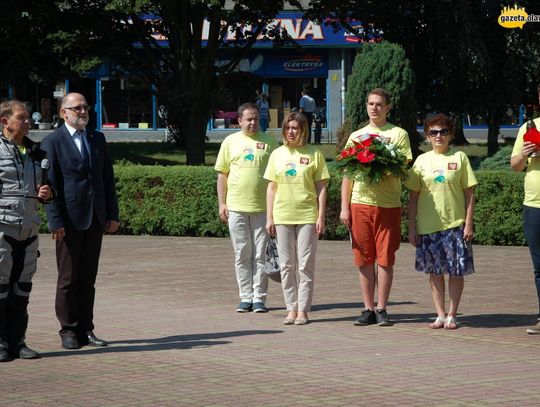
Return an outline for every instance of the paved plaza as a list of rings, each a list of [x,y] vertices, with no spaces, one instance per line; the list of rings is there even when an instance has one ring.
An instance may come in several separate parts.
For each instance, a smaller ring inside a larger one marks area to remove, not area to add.
[[[534,322],[537,303],[528,248],[475,246],[476,274],[467,278],[459,316],[460,330],[431,330],[426,327],[434,315],[427,277],[412,271],[414,251],[407,243],[398,252],[395,279],[388,312],[396,322],[393,327],[357,327],[352,324],[361,311],[358,275],[352,264],[349,242],[321,241],[318,252],[314,304],[307,326],[285,326],[281,323],[286,315],[279,284],[270,282],[267,314],[236,314],[238,299],[229,239],[201,238],[106,236],[97,286],[95,334],[110,341],[110,346],[69,351],[61,349],[54,306],[56,272],[53,243],[48,235],[42,235],[39,264],[31,299],[28,344],[43,354],[40,360],[17,360],[0,364],[0,406],[347,406],[453,406],[488,405],[511,406],[540,405],[540,392],[536,386],[540,375],[540,336],[527,335],[524,328]]]

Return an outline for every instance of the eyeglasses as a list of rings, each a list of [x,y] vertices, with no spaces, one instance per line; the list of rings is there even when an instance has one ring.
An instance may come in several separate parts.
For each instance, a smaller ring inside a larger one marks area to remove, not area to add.
[[[83,110],[87,112],[92,109],[92,106],[88,105],[77,105],[79,106],[64,107],[64,109],[70,110],[75,112],[78,113],[82,112]]]
[[[438,130],[434,129],[429,130],[428,134],[433,137],[437,136],[439,134],[444,137],[448,135],[449,133],[449,129],[446,128]]]

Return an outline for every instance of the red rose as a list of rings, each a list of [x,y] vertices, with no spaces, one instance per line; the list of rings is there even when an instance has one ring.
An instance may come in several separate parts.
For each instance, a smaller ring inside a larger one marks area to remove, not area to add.
[[[370,137],[368,138],[363,141],[362,140],[362,145],[365,147],[369,147],[373,142],[373,137]]]
[[[370,151],[366,149],[358,153],[356,157],[359,162],[365,164],[372,162],[375,159],[376,155]]]
[[[340,154],[341,159],[342,159],[346,158],[350,156],[349,152],[347,150],[343,150]]]

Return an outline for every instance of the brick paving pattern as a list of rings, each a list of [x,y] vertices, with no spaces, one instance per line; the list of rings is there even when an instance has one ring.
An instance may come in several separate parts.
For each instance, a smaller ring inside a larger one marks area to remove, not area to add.
[[[535,386],[540,370],[539,336],[525,334],[525,327],[534,323],[537,304],[528,248],[475,246],[476,274],[467,278],[459,316],[460,330],[429,330],[426,325],[435,317],[427,277],[412,271],[414,250],[405,243],[398,253],[394,286],[388,311],[396,323],[393,327],[355,327],[352,323],[361,311],[358,277],[347,242],[319,242],[312,322],[305,326],[282,326],[286,314],[279,285],[270,281],[268,314],[237,314],[234,310],[238,300],[229,239],[109,236],[105,238],[97,287],[95,334],[110,341],[110,347],[69,351],[61,349],[54,309],[54,297],[56,273],[53,244],[48,235],[41,236],[41,256],[31,298],[28,345],[42,353],[41,360],[17,360],[0,365],[0,406],[351,406],[374,405],[384,406],[479,405],[519,406],[540,404],[540,393]]]

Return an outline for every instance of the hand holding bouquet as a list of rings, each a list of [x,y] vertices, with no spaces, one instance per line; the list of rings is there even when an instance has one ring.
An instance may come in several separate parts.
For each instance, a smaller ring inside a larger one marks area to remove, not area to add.
[[[364,134],[356,141],[352,140],[353,144],[341,151],[335,160],[334,166],[343,173],[343,176],[353,180],[359,180],[364,179],[369,183],[378,183],[388,176],[394,176],[403,179],[407,178],[408,170],[407,159],[405,155],[398,147],[391,143],[385,138],[375,134]]]

